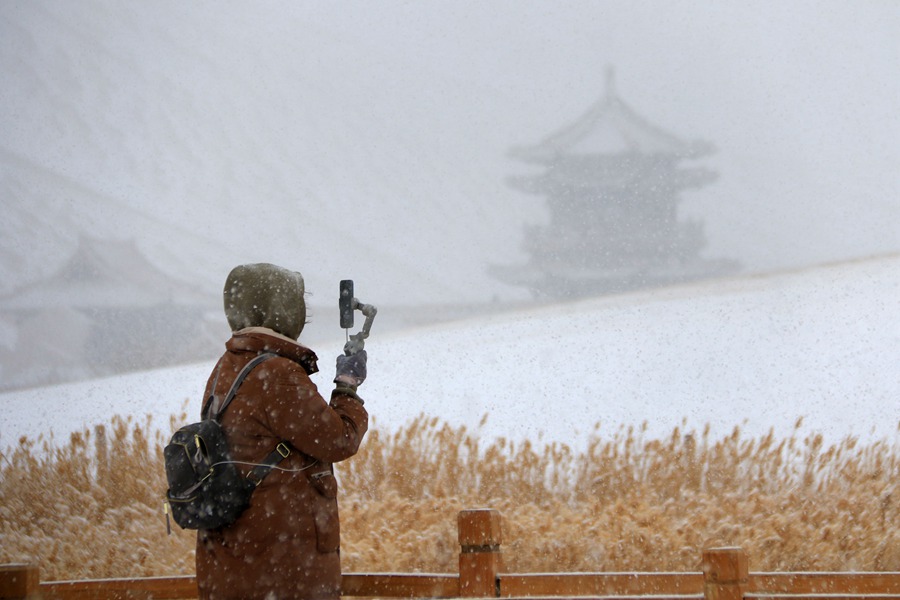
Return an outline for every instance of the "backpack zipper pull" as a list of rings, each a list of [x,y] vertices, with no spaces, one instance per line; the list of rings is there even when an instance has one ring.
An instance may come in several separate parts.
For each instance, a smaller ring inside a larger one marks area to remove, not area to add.
[[[164,511],[166,519],[166,525],[167,535],[171,535],[171,528],[169,514],[169,505],[168,501],[164,501]]]

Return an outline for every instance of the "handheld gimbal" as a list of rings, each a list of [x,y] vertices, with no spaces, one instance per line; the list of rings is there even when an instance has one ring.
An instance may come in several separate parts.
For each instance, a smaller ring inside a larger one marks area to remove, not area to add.
[[[341,280],[340,285],[339,305],[340,317],[340,326],[346,331],[346,342],[344,346],[344,354],[349,356],[357,353],[364,349],[364,340],[368,337],[372,323],[377,312],[377,308],[373,305],[361,303],[354,295],[354,289],[353,280]],[[366,318],[362,328],[358,333],[350,335],[348,330],[354,326],[354,310],[359,310]]]

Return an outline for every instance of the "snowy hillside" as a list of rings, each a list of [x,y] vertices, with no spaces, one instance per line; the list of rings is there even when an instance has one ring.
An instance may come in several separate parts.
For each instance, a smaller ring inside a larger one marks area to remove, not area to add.
[[[803,432],[819,431],[832,441],[848,435],[897,439],[900,409],[900,257],[893,256],[764,277],[746,277],[514,312],[380,337],[374,331],[369,341],[370,376],[362,391],[377,427],[390,430],[422,413],[476,429],[485,414],[480,435],[581,444],[599,422],[599,435],[611,435],[618,427],[647,425],[649,436],[666,435],[683,422],[697,430],[709,422],[715,435],[725,435],[738,425],[749,435],[791,432],[798,417],[804,417]],[[140,419],[151,413],[156,424],[168,429],[168,419],[190,401],[192,418],[211,363],[0,395],[4,418],[0,427],[0,446],[8,445],[21,435],[35,436],[52,428],[57,436],[121,413]],[[334,357],[342,340],[336,339],[333,345],[317,347],[323,369],[316,379],[321,389],[328,389]]]

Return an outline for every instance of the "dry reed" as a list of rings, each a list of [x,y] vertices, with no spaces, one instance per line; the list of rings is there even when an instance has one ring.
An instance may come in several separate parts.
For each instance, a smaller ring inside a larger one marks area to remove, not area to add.
[[[817,434],[802,435],[800,422],[790,438],[744,438],[738,429],[722,439],[712,439],[709,432],[683,432],[677,428],[666,439],[645,439],[643,429],[623,429],[606,439],[597,435],[583,453],[559,444],[540,446],[501,439],[484,442],[466,430],[423,416],[392,435],[373,428],[359,455],[337,467],[341,482],[342,560],[346,572],[454,572],[457,558],[456,513],[463,508],[492,507],[503,513],[504,567],[509,572],[564,571],[696,571],[701,549],[715,545],[740,545],[750,553],[753,570],[900,570],[900,534],[896,533],[900,498],[895,492],[900,468],[900,446],[885,440],[862,445],[851,438],[828,447]],[[167,537],[161,503],[165,487],[160,436],[150,439],[151,423],[115,417],[108,424],[74,434],[67,443],[24,439],[0,455],[0,564],[25,561],[40,564],[44,580],[183,574],[193,573],[193,533],[176,529]],[[170,418],[171,429],[186,416]]]

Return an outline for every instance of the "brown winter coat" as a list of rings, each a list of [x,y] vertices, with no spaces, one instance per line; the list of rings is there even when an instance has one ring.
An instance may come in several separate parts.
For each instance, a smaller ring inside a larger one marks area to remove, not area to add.
[[[260,364],[247,377],[221,419],[234,461],[259,462],[283,439],[296,448],[288,458],[273,470],[254,492],[249,508],[229,528],[198,532],[196,563],[200,598],[220,599],[231,598],[308,598],[337,599],[340,593],[339,525],[336,484],[332,464],[355,455],[368,426],[367,412],[352,390],[334,390],[329,403],[324,400],[309,376],[317,370],[315,353],[289,338],[262,326],[235,331],[207,385],[206,398],[219,370],[215,392],[223,398],[239,370],[262,351],[278,354]]]

